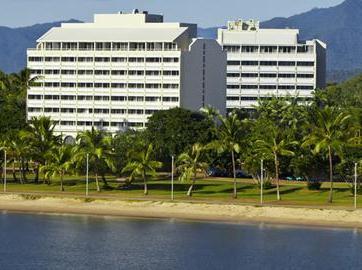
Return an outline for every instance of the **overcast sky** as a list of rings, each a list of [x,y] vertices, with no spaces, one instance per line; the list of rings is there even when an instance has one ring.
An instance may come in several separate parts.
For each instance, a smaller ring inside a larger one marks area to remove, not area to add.
[[[142,10],[148,10],[153,13],[164,13],[166,21],[180,21],[197,23],[201,26],[217,26],[224,25],[228,20],[240,18],[248,19],[253,18],[261,20],[265,20],[278,16],[291,16],[311,9],[317,7],[328,7],[340,4],[344,0],[0,0],[0,25],[13,27],[30,25],[38,23],[49,22],[71,19],[72,18],[87,21],[91,21],[94,13],[113,13],[119,11],[129,11],[134,8],[138,8]]]

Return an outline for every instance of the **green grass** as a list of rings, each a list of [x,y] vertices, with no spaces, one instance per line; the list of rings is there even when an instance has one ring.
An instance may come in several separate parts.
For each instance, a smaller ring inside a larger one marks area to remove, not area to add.
[[[290,205],[324,207],[353,207],[353,198],[350,186],[345,183],[335,183],[334,200],[333,204],[327,203],[329,192],[329,183],[323,183],[321,190],[317,191],[311,191],[307,189],[306,183],[290,182],[282,181],[281,188],[282,201],[278,202],[276,199],[276,189],[264,190],[264,202],[268,204],[279,205]],[[185,200],[214,202],[225,203],[239,203],[258,204],[260,199],[260,191],[255,183],[249,179],[238,179],[238,199],[232,199],[232,189],[233,187],[231,179],[219,179],[210,178],[198,180],[192,198],[185,196],[190,183],[181,183],[176,180],[174,187],[176,200]],[[90,196],[119,199],[139,199],[162,200],[170,200],[170,195],[171,183],[169,179],[163,180],[153,179],[148,182],[149,196],[143,196],[143,182],[134,182],[127,191],[119,189],[120,183],[113,177],[107,177],[109,187],[97,193],[94,179],[90,178],[89,192]],[[81,176],[66,177],[64,182],[65,188],[64,192],[59,191],[59,180],[55,179],[49,184],[37,184],[31,183],[23,184],[15,183],[10,177],[7,187],[7,192],[44,194],[51,195],[74,196],[85,196],[85,177]],[[358,205],[362,208],[362,199],[358,199]],[[31,175],[28,179],[32,179]]]

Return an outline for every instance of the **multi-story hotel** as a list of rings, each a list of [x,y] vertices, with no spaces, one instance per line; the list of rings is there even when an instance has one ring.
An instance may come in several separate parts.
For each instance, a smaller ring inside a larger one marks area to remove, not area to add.
[[[297,95],[302,99],[307,99],[311,97],[313,91],[317,88],[321,88],[325,87],[326,69],[326,44],[318,40],[299,41],[299,30],[291,29],[261,29],[258,22],[253,20],[247,21],[235,21],[229,22],[227,29],[218,29],[218,41],[227,53],[227,109],[231,110],[234,108],[253,108],[257,103],[259,99],[265,99],[275,96]]]
[[[226,54],[216,40],[197,39],[197,28],[196,24],[174,23],[163,23],[163,15],[154,15],[135,10],[132,14],[95,15],[94,23],[69,23],[53,28],[37,40],[36,48],[27,50],[28,66],[34,76],[39,76],[38,82],[29,89],[27,101],[28,119],[42,115],[49,116],[58,123],[55,131],[74,136],[78,132],[95,126],[113,132],[120,131],[126,127],[135,128],[144,128],[148,119],[154,112],[175,107],[181,107],[192,110],[197,110],[207,105],[213,106],[223,113],[226,111]]]

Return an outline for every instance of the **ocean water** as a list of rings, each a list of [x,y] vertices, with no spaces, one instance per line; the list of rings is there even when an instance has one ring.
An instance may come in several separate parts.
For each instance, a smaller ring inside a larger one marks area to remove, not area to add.
[[[249,225],[243,224],[230,224],[195,222],[170,220],[110,218],[102,217],[39,215],[1,213],[0,218],[0,269],[143,269],[309,269],[362,269],[362,232],[357,230],[334,229],[281,226],[262,224]]]

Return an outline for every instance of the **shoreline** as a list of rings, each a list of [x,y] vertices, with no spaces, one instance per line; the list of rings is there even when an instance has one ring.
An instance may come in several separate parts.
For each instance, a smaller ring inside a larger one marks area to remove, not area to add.
[[[44,196],[34,199],[28,199],[20,195],[0,195],[0,211],[7,211],[16,213],[39,214],[59,214],[101,216],[130,218],[163,219],[173,219],[206,222],[245,224],[288,225],[296,226],[362,229],[362,209],[356,210],[323,209],[317,208],[287,207],[281,206],[277,207],[269,206],[235,205],[231,204],[211,204],[196,202],[178,202],[144,201],[93,199],[86,201],[80,198],[59,198]]]

